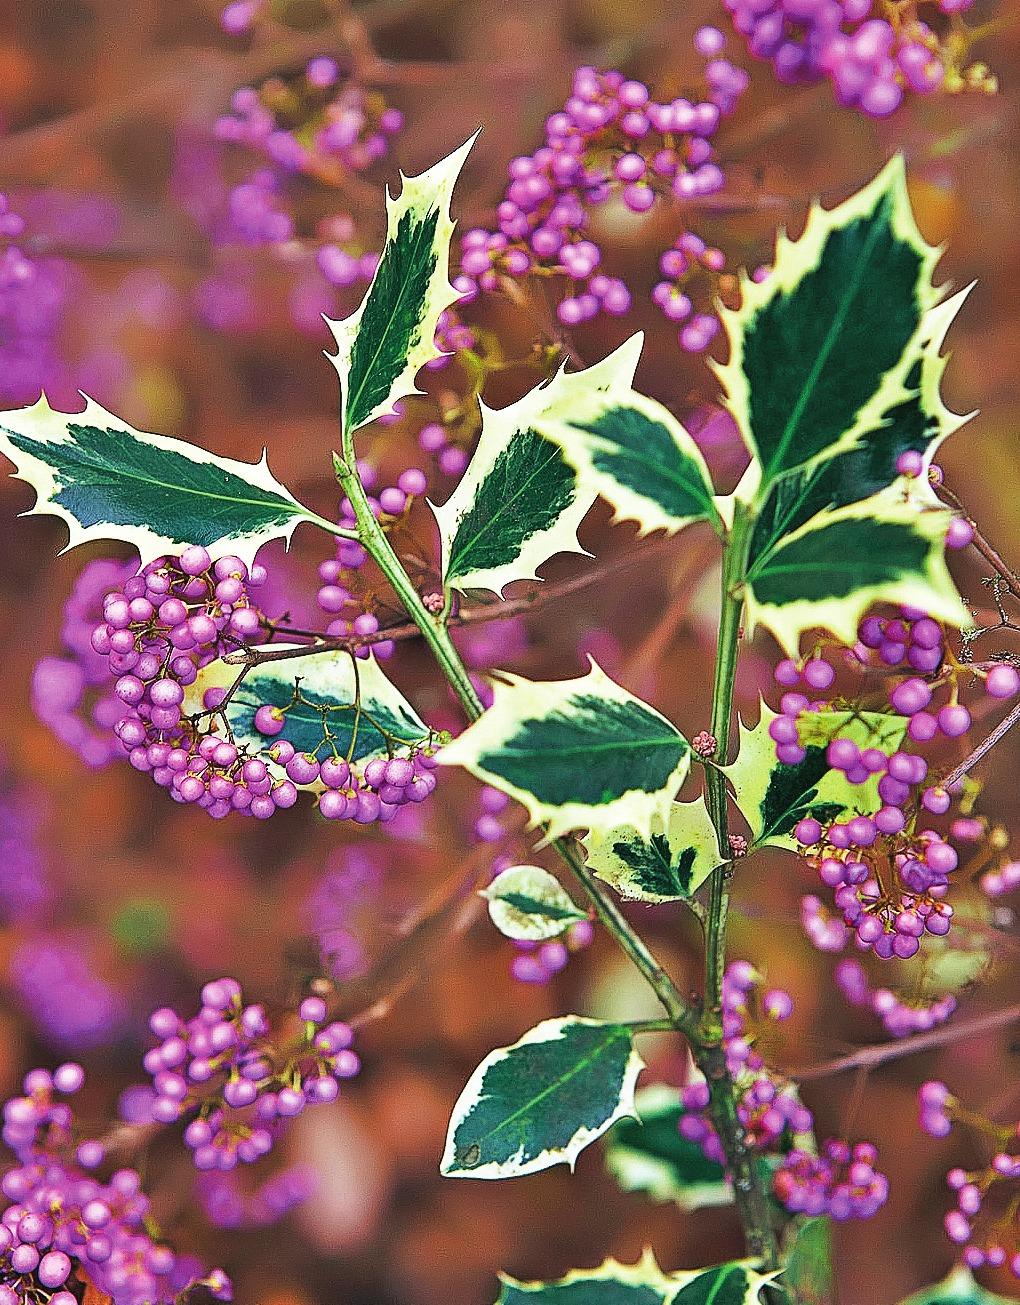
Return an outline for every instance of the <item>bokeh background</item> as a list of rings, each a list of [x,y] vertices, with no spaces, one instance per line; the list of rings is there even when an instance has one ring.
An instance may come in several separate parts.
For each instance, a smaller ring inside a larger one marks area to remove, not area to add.
[[[696,1266],[740,1253],[738,1225],[729,1210],[685,1214],[618,1191],[593,1147],[577,1166],[505,1184],[441,1181],[436,1170],[450,1107],[476,1061],[544,1017],[569,1010],[641,1016],[649,1001],[608,938],[598,937],[545,986],[514,981],[511,946],[490,927],[475,893],[496,855],[527,847],[510,816],[501,843],[477,842],[478,787],[448,776],[419,819],[365,832],[318,821],[304,802],[265,825],[180,808],[123,763],[91,770],[34,717],[30,701],[37,659],[61,651],[62,606],[87,555],[58,556],[63,528],[51,519],[15,520],[30,499],[24,484],[0,479],[0,635],[3,775],[0,802],[0,1087],[7,1096],[27,1067],[75,1054],[91,1072],[86,1108],[102,1119],[138,1075],[146,1012],[170,1000],[190,1010],[205,979],[236,974],[252,998],[286,1003],[329,951],[349,987],[351,1010],[370,1011],[358,1033],[365,1069],[336,1103],[296,1120],[275,1164],[309,1166],[316,1194],[277,1227],[211,1229],[180,1146],[156,1149],[147,1170],[165,1226],[236,1276],[238,1300],[256,1305],[483,1305],[495,1299],[497,1269],[532,1278],[653,1248],[664,1267]],[[217,247],[204,228],[193,175],[208,165],[212,124],[239,85],[346,49],[344,16],[311,0],[278,0],[276,32],[258,39],[224,34],[216,4],[193,0],[10,0],[0,7],[0,187],[30,223],[23,247],[50,270],[31,302],[0,295],[0,392],[7,407],[33,400],[40,384],[69,407],[78,386],[139,427],[181,435],[219,453],[254,460],[268,444],[275,474],[323,512],[336,505],[328,461],[336,430],[335,376],[320,354],[330,341],[317,313],[348,311],[357,299],[326,286],[301,240],[288,250]],[[1005,22],[979,51],[1002,79],[999,95],[916,100],[881,124],[836,107],[827,88],[780,87],[760,64],[740,109],[718,134],[728,199],[696,213],[697,230],[748,267],[766,259],[775,226],[798,228],[811,196],[836,200],[868,179],[894,148],[906,151],[919,219],[928,239],[947,242],[942,276],[976,286],[953,331],[945,394],[956,411],[982,410],[945,451],[946,479],[1011,563],[1020,565],[1017,125],[1020,24]],[[466,225],[490,218],[512,156],[537,147],[544,117],[562,103],[577,63],[622,67],[664,97],[697,82],[694,29],[724,19],[718,0],[621,4],[600,0],[373,0],[356,11],[380,59],[376,88],[406,117],[388,158],[352,183],[298,188],[303,227],[349,213],[366,250],[379,247],[383,182],[428,165],[482,125],[455,206]],[[822,1130],[874,1137],[894,1185],[878,1219],[838,1231],[841,1299],[848,1305],[891,1305],[952,1262],[941,1228],[944,1169],[967,1156],[966,1141],[936,1144],[915,1129],[915,1085],[942,1076],[977,1105],[1016,1115],[1018,1043],[1007,1031],[804,1088]],[[551,606],[474,631],[474,659],[542,677],[579,672],[585,650],[693,733],[707,723],[716,580],[711,542],[692,531]],[[791,1070],[880,1039],[876,1020],[848,1009],[830,982],[831,960],[806,945],[797,920],[808,873],[781,855],[736,878],[732,947],[796,996],[798,1013],[769,1053]],[[626,321],[603,319],[574,333],[580,352],[597,358],[639,325],[650,332],[638,384],[674,409],[711,425],[714,378],[642,296]],[[646,292],[681,216],[658,208],[646,219],[611,214],[601,230],[607,262]],[[961,996],[964,1017],[1016,1000],[1017,929],[1007,902],[980,922],[980,981]],[[385,474],[425,462],[415,438],[456,380],[439,372],[400,422],[365,440],[363,453]],[[266,554],[281,602],[313,621],[320,540],[299,533],[291,555]],[[676,908],[632,912],[683,984],[696,983],[695,934]],[[1020,744],[1007,740],[983,769],[982,811],[1020,838],[1016,791]],[[424,655],[405,644],[389,668],[430,721],[457,719]],[[534,334],[529,316],[497,298],[474,313],[510,356],[526,356]],[[764,637],[746,653],[738,692],[745,715],[769,686],[775,651]],[[636,549],[629,527],[611,531],[600,509],[582,532],[600,562]],[[687,1067],[668,1045],[648,1047],[649,1075],[680,1083]],[[485,392],[490,403],[508,402],[535,378],[508,372]],[[978,562],[958,559],[965,594],[987,607]],[[740,468],[724,433],[710,450],[724,481]],[[544,569],[551,581],[583,573],[588,561],[571,556]],[[430,517],[422,506],[414,526],[426,558],[435,556]],[[978,0],[975,14],[1016,18],[1011,0]],[[442,502],[455,482],[433,470],[429,493]],[[925,973],[903,965],[904,983],[924,988]],[[243,155],[218,151],[228,173]]]

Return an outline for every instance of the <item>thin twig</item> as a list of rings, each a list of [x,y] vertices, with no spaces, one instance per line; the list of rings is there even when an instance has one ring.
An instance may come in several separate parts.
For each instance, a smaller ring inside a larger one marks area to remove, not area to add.
[[[664,537],[654,543],[611,559],[587,572],[560,582],[537,587],[521,598],[489,603],[458,612],[449,618],[448,625],[458,627],[511,618],[540,609],[547,604],[583,591],[640,561],[643,565],[660,551],[665,551],[672,542],[672,537]],[[420,637],[421,632],[415,622],[408,622],[381,628],[372,634],[331,637],[322,636],[305,648],[274,648],[270,645],[229,654],[223,660],[229,664],[240,664],[252,657],[251,665],[274,661],[283,661],[338,650],[354,650],[386,641],[398,642]]]
[[[791,1077],[801,1082],[820,1079],[848,1071],[864,1068],[871,1070],[889,1061],[960,1041],[1007,1026],[1020,1020],[1020,1003],[967,1021],[946,1026],[889,1043],[872,1045],[832,1060],[789,1071]]]
[[[942,787],[951,788],[971,770],[1020,720],[1020,702],[1018,702],[1006,717],[1004,717],[985,739],[974,748],[969,755],[954,768],[942,781]]]

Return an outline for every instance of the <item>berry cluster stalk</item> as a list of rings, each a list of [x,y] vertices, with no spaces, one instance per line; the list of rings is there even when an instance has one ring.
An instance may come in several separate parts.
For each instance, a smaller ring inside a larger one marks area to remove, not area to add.
[[[668,1026],[685,1034],[710,1087],[713,1120],[721,1140],[733,1180],[735,1199],[750,1252],[768,1269],[779,1267],[779,1253],[762,1176],[746,1144],[744,1130],[736,1111],[736,1089],[725,1065],[719,1012],[727,897],[725,886],[729,863],[715,872],[706,931],[706,1001],[703,1008],[687,1001],[637,932],[575,854],[569,841],[557,838],[553,845],[593,904],[598,917],[645,978],[668,1014]],[[374,516],[357,472],[352,440],[345,433],[343,455],[334,457],[334,471],[357,519],[360,541],[383,573],[428,644],[467,717],[474,722],[484,709],[466,668],[449,635],[442,615],[430,613]],[[719,740],[719,758],[723,759],[727,743],[742,605],[741,587],[750,531],[739,505],[727,547],[713,709],[713,731]],[[721,849],[728,849],[725,788],[721,771],[708,767],[709,802]]]

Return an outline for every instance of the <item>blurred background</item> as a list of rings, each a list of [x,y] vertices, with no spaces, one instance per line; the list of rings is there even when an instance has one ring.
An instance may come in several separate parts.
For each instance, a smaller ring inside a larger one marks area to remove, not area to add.
[[[998,95],[916,97],[882,123],[837,107],[827,87],[780,86],[735,40],[718,0],[617,5],[601,0],[373,0],[350,13],[321,0],[278,0],[250,26],[202,0],[25,0],[0,6],[0,189],[26,225],[14,244],[33,269],[24,279],[9,256],[0,281],[0,400],[5,408],[32,402],[44,387],[54,405],[73,409],[80,388],[138,427],[182,436],[218,453],[253,461],[268,446],[274,473],[320,511],[336,511],[328,458],[336,436],[336,376],[320,355],[331,342],[319,315],[350,312],[365,287],[325,246],[357,259],[381,245],[383,184],[434,162],[482,126],[454,203],[463,226],[491,224],[511,157],[539,146],[544,118],[564,103],[577,64],[622,68],[664,98],[697,89],[703,65],[691,37],[707,21],[728,30],[730,56],[751,73],[751,87],[716,138],[727,187],[690,214],[664,204],[645,216],[608,206],[597,229],[606,268],[636,289],[633,311],[576,328],[576,353],[597,359],[639,326],[649,333],[637,383],[697,428],[723,484],[740,472],[739,448],[715,408],[713,375],[648,300],[659,252],[686,223],[738,267],[766,262],[776,225],[798,230],[811,197],[833,202],[865,182],[894,149],[905,150],[918,217],[928,239],[947,244],[942,277],[976,286],[952,331],[945,395],[955,411],[982,411],[945,451],[946,479],[1010,563],[1020,566],[1018,253],[1017,81],[1020,23],[1005,21],[977,51],[1001,78]],[[486,1305],[497,1296],[496,1271],[546,1277],[653,1246],[663,1267],[695,1267],[741,1253],[736,1217],[726,1209],[687,1214],[619,1191],[592,1147],[577,1166],[499,1185],[439,1180],[438,1161],[451,1105],[477,1060],[546,1016],[569,1011],[637,1017],[656,1012],[610,940],[598,935],[544,983],[520,982],[512,945],[493,930],[474,891],[500,856],[528,859],[516,815],[487,812],[472,781],[445,774],[435,798],[385,830],[326,825],[304,801],[264,825],[178,807],[121,761],[102,765],[101,720],[68,745],[32,712],[35,667],[79,635],[88,594],[68,616],[63,607],[94,547],[59,557],[64,528],[50,518],[15,519],[31,498],[22,482],[0,479],[0,653],[3,669],[0,793],[0,1088],[8,1096],[27,1067],[74,1055],[91,1073],[84,1109],[101,1120],[139,1077],[147,1012],[168,1002],[190,1012],[204,980],[234,974],[250,998],[284,1005],[323,966],[348,993],[365,1067],[339,1099],[298,1119],[270,1163],[314,1193],[272,1228],[216,1227],[245,1220],[251,1174],[228,1194],[200,1181],[179,1145],[156,1148],[147,1169],[161,1223],[234,1276],[239,1301],[260,1305]],[[693,733],[707,725],[716,587],[712,541],[692,531],[671,542],[647,541],[640,561],[516,619],[477,626],[463,642],[473,666],[505,666],[535,677],[580,673],[585,652]],[[933,1143],[915,1129],[915,1085],[933,1075],[965,1090],[969,1101],[1015,1119],[1018,1043],[1005,1032],[804,1087],[822,1131],[873,1137],[892,1180],[892,1198],[877,1219],[837,1232],[841,1299],[848,1305],[889,1305],[950,1266],[942,1226],[945,1168],[966,1161],[966,1142]],[[260,164],[216,125],[237,90],[298,73],[314,55],[346,60],[367,40],[369,104],[404,115],[384,158],[296,179],[257,210],[291,215],[278,234],[242,228],[230,198]],[[806,944],[798,917],[809,874],[779,854],[736,879],[732,947],[796,997],[797,1012],[767,1053],[791,1071],[882,1038],[877,1019],[848,1007],[830,981],[832,960]],[[418,434],[467,392],[458,364],[433,374],[398,422],[364,438],[362,452],[387,484],[407,465],[425,468],[436,502],[451,492],[459,459],[421,449]],[[979,908],[960,1002],[965,1018],[1015,999],[1016,927],[1007,903]],[[321,541],[299,531],[292,553],[264,551],[278,608],[315,625]],[[634,909],[633,916],[684,986],[697,983],[695,933],[678,908]],[[528,359],[536,330],[527,307],[495,294],[464,311],[479,340],[496,331],[504,357]],[[456,712],[419,649],[403,644],[388,668],[430,723],[455,725]],[[982,773],[981,811],[1019,837],[1015,797],[1020,741],[1006,740]],[[738,691],[745,718],[770,686],[775,650],[764,637],[745,654]],[[636,540],[597,508],[581,535],[600,562],[633,552]],[[488,380],[486,401],[499,406],[534,384],[536,374],[512,367]],[[647,1047],[648,1079],[683,1082],[685,1063],[668,1044]],[[425,575],[436,553],[430,514],[422,503],[410,523]],[[964,556],[957,567],[965,596],[987,607],[980,566]],[[562,556],[543,570],[551,583],[582,574],[586,560]],[[1017,18],[1010,0],[976,0],[977,19]],[[920,963],[902,982],[922,993],[930,980]],[[91,710],[88,688],[70,715]]]

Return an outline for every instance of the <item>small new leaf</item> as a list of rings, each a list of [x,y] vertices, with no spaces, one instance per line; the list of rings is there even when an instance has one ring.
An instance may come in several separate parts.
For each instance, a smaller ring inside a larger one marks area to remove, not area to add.
[[[819,513],[753,564],[747,574],[745,593],[748,634],[761,624],[770,630],[787,653],[795,657],[803,631],[820,628],[829,630],[846,643],[853,643],[860,618],[875,603],[899,603],[926,608],[936,618],[958,626],[969,624],[971,618],[954,585],[945,562],[945,540],[951,513],[898,500],[893,495],[880,495],[862,503]]]
[[[577,540],[577,528],[594,501],[595,491],[579,487],[575,474],[556,444],[543,437],[544,424],[571,410],[587,396],[622,397],[630,392],[643,338],[638,333],[598,364],[580,371],[568,372],[564,364],[553,377],[504,409],[491,409],[480,401],[482,425],[478,444],[467,470],[446,504],[433,508],[440,529],[444,586],[459,590],[488,589],[500,594],[510,581],[539,578],[536,569],[558,552],[584,552]]]
[[[531,865],[512,866],[501,873],[480,894],[487,899],[490,917],[497,929],[507,937],[522,941],[541,941],[560,935],[576,922],[587,918],[586,913],[577,907],[555,877],[544,869]]]
[[[743,278],[741,309],[720,312],[730,343],[730,361],[717,369],[731,411],[756,462],[763,491],[778,478],[854,447],[894,405],[907,399],[906,381],[924,340],[923,317],[942,297],[930,282],[940,251],[924,242],[911,211],[903,160],[896,156],[870,185],[830,212],[813,205],[802,238],[793,242],[780,233],[772,268],[760,284]]]
[[[650,837],[656,814],[664,825],[672,799],[690,768],[690,744],[668,719],[614,682],[593,662],[588,676],[568,681],[536,682],[509,675],[494,684],[494,705],[438,755],[441,764],[462,766],[477,777],[524,803],[534,824],[546,823],[549,839],[578,828],[607,831],[625,824]]]
[[[635,1265],[624,1265],[611,1258],[595,1269],[573,1270],[560,1280],[521,1282],[501,1273],[502,1289],[496,1305],[667,1305],[675,1292],[675,1285],[671,1277],[663,1274],[650,1250],[646,1249],[640,1260]]]
[[[902,1301],[900,1305],[1009,1305],[1008,1299],[992,1293],[979,1286],[968,1268],[957,1265],[943,1281],[920,1290]]]
[[[672,534],[695,520],[718,521],[712,484],[701,452],[689,434],[664,406],[651,399],[633,392],[622,399],[607,395],[586,396],[557,420],[539,422],[541,433],[557,444],[577,474],[581,486],[603,496],[615,508],[615,520],[635,520],[642,534],[661,528]]]
[[[143,565],[165,553],[179,553],[186,545],[201,545],[217,556],[234,553],[249,564],[260,547],[271,539],[289,539],[300,520],[322,521],[297,501],[270,473],[265,457],[255,465],[217,457],[200,448],[166,436],[137,431],[87,398],[84,413],[66,414],[53,410],[43,396],[32,406],[0,413],[0,450],[16,467],[15,475],[33,486],[37,498],[29,513],[58,515],[69,527],[68,549],[91,540],[119,540],[137,547]]]
[[[630,828],[592,831],[583,838],[589,866],[598,877],[608,883],[623,897],[650,902],[674,901],[691,896],[721,862],[716,834],[702,796],[691,802],[675,802],[671,805],[666,832],[659,821],[649,838]]]
[[[643,1066],[627,1027],[570,1016],[543,1021],[511,1046],[492,1051],[475,1070],[454,1107],[440,1170],[445,1176],[500,1179],[533,1173],[563,1163],[573,1168],[577,1155],[618,1119],[634,1112],[634,1085]]]
[[[645,1193],[653,1200],[663,1202],[672,1201],[686,1212],[732,1203],[732,1187],[725,1179],[723,1166],[706,1158],[700,1146],[682,1136],[677,1129],[685,1111],[678,1089],[655,1083],[636,1092],[635,1103],[638,1119],[621,1119],[610,1133],[605,1155],[606,1168],[624,1191]]]
[[[754,846],[773,846],[795,849],[798,845],[792,831],[800,820],[811,816],[824,825],[852,814],[872,814],[881,807],[875,776],[859,786],[850,784],[843,772],[829,768],[826,754],[829,742],[838,737],[851,739],[861,748],[872,746],[894,751],[904,737],[907,719],[895,714],[843,711],[811,713],[804,721],[805,732],[800,739],[808,755],[797,765],[786,765],[776,760],[776,747],[767,730],[777,715],[762,701],[758,723],[750,728],[739,722],[739,745],[735,762],[724,768],[738,807],[750,827]]]
[[[210,713],[214,728],[226,720],[236,745],[258,753],[280,739],[292,744],[296,751],[316,755],[319,762],[333,755],[359,761],[396,754],[406,755],[407,749],[429,738],[429,730],[403,695],[386,676],[373,656],[356,660],[342,650],[292,659],[264,662],[250,669],[223,709]],[[230,690],[242,668],[219,659],[202,669],[186,695],[184,709],[191,713],[204,711],[204,694],[211,689]],[[263,704],[284,710],[284,729],[270,740],[255,730],[254,715]]]
[[[435,332],[441,314],[460,297],[448,280],[449,247],[455,225],[449,213],[453,187],[475,138],[417,177],[402,177],[402,190],[396,199],[387,192],[387,238],[374,275],[362,305],[348,319],[327,320],[339,350],[330,358],[340,377],[343,426],[349,433],[391,411],[397,400],[418,392],[414,380],[421,367],[441,354],[435,345]]]

